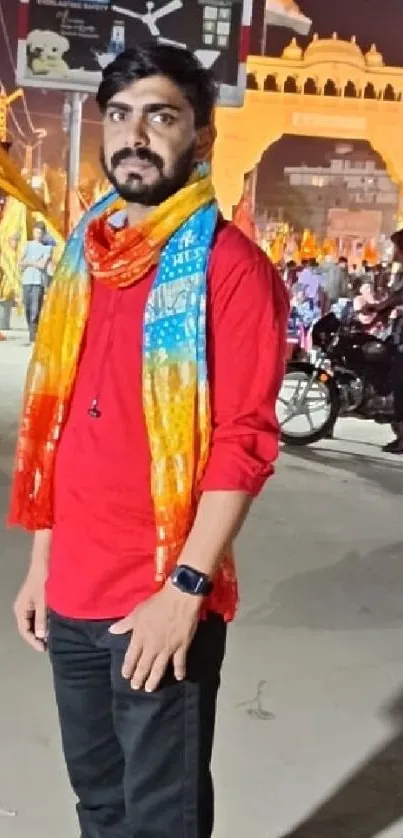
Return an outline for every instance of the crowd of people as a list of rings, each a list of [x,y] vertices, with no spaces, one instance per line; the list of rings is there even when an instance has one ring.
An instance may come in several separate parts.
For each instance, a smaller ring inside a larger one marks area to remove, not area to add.
[[[289,339],[295,341],[302,350],[309,350],[311,327],[321,317],[330,312],[346,323],[357,323],[366,332],[383,340],[391,340],[397,350],[394,357],[392,373],[395,410],[395,420],[393,426],[396,438],[383,449],[389,453],[403,455],[403,229],[391,236],[394,247],[393,261],[372,266],[365,262],[360,265],[350,265],[345,257],[340,257],[337,263],[330,260],[320,264],[315,259],[305,260],[298,266],[294,260],[279,266],[290,297]]]
[[[302,345],[306,345],[308,333],[313,323],[320,317],[332,310],[340,318],[353,314],[366,331],[384,338],[391,330],[393,320],[396,316],[396,311],[388,312],[387,318],[377,316],[373,307],[388,298],[390,289],[395,281],[395,272],[392,264],[382,264],[371,266],[364,262],[358,268],[355,264],[350,267],[346,258],[342,256],[337,263],[331,262],[320,264],[314,259],[303,261],[299,266],[292,260],[282,267],[282,274],[290,296],[290,334],[298,336]]]

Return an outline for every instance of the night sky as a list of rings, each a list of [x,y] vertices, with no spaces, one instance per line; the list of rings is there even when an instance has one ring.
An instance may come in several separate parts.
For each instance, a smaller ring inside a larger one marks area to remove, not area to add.
[[[312,32],[318,32],[321,37],[330,37],[333,31],[338,31],[339,37],[349,39],[354,33],[360,46],[366,51],[374,41],[388,64],[403,65],[403,0],[298,0],[301,10],[313,20]],[[43,93],[27,90],[27,101],[35,123],[48,129],[49,138],[44,151],[50,163],[56,163],[61,145],[59,114],[62,106],[62,95],[53,92]],[[85,119],[84,146],[86,156],[97,154],[97,126],[90,123],[98,117],[93,102],[88,102],[85,107]],[[267,36],[267,52],[278,56],[293,35],[289,30],[270,27]],[[7,20],[9,34],[13,47],[16,41],[17,0],[0,0]],[[0,53],[0,79],[11,89],[15,83],[12,67],[2,43]],[[263,0],[255,0],[253,51],[259,50],[263,4]],[[15,110],[22,127],[27,131],[27,125],[21,105],[16,105]],[[308,39],[298,38],[302,45]]]
[[[322,37],[329,37],[334,31],[338,32],[340,38],[350,39],[352,35],[356,35],[359,45],[366,51],[374,41],[378,48],[384,55],[386,62],[401,66],[403,62],[403,0],[297,0],[302,12],[313,20],[312,33],[317,32]],[[271,27],[267,37],[267,52],[275,55],[280,54],[285,45],[290,42],[290,31]],[[256,41],[261,24],[263,3],[259,0],[255,5],[255,49],[259,49],[259,40]],[[299,38],[301,45],[308,43],[310,39]]]

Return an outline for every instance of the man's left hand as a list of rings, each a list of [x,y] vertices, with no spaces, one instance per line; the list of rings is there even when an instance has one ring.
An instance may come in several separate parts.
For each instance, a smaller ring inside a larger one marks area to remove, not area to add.
[[[132,688],[136,690],[144,688],[146,692],[152,692],[156,690],[165,674],[169,663],[172,662],[175,677],[179,682],[186,677],[186,661],[187,653],[198,627],[202,598],[179,592],[169,579],[163,589],[137,608],[127,617],[110,626],[110,634],[121,635],[131,632],[132,636],[125,657],[122,670],[122,677],[130,681]]]

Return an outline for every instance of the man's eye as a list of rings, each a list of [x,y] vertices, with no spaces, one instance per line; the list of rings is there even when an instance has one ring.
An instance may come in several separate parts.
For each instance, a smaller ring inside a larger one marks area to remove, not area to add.
[[[165,112],[159,112],[150,114],[150,121],[154,124],[162,125],[167,126],[171,125],[175,122],[174,117],[171,113]]]
[[[109,120],[113,123],[117,123],[122,122],[126,119],[126,115],[127,114],[122,111],[109,111]]]

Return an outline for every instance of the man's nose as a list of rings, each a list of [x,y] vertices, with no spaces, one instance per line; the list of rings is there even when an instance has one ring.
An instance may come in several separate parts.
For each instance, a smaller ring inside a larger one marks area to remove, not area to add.
[[[127,145],[136,147],[141,146],[148,145],[149,143],[148,133],[146,129],[146,122],[143,117],[139,117],[132,120],[130,126],[128,133],[127,141]]]

